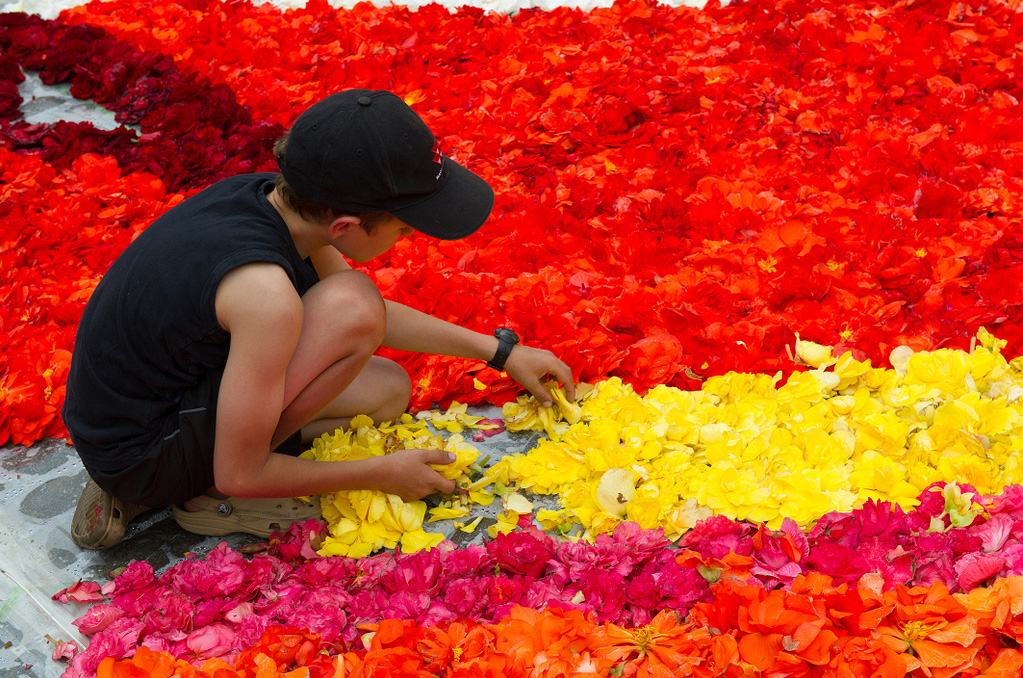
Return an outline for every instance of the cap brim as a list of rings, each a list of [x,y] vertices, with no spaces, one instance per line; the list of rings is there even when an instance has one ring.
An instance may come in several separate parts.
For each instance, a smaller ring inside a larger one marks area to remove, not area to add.
[[[466,237],[476,232],[490,215],[494,204],[494,192],[486,181],[449,158],[444,158],[449,175],[443,186],[428,198],[410,206],[389,211],[393,216],[424,234],[445,240],[454,240]]]

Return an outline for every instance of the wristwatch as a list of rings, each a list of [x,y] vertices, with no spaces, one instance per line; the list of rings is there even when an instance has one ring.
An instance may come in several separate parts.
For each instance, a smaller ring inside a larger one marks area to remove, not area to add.
[[[499,328],[493,331],[493,335],[499,339],[499,345],[494,357],[486,364],[490,367],[499,370],[503,370],[506,361],[512,349],[520,340],[519,336],[513,331],[507,328]]]

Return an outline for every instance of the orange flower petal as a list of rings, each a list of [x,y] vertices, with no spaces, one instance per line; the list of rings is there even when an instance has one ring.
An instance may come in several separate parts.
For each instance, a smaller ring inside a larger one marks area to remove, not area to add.
[[[779,654],[782,650],[782,634],[775,634],[749,633],[741,637],[738,641],[738,649],[741,659],[760,670],[765,671],[774,665]]]

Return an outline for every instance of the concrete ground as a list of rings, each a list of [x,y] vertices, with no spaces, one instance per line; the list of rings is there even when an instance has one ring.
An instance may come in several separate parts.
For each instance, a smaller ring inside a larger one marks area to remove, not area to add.
[[[205,554],[223,540],[234,548],[261,541],[252,536],[203,537],[185,532],[178,527],[169,508],[151,511],[134,522],[121,544],[101,552],[81,550],[70,539],[70,522],[80,493],[88,476],[69,441],[47,440],[30,447],[8,445],[0,449],[0,649],[0,678],[19,676],[58,677],[66,666],[49,658],[57,641],[76,640],[82,649],[88,642],[71,623],[88,609],[87,604],[62,604],[52,601],[50,596],[81,579],[104,583],[112,572],[135,560],[149,561],[158,571],[180,560],[187,553]],[[89,121],[105,130],[117,127],[112,114],[93,104],[72,99],[66,87],[50,87],[31,76],[22,86],[23,112],[28,122]],[[532,448],[540,434],[505,432],[474,445],[492,460]],[[472,535],[455,530],[451,520],[428,524],[427,531],[443,533],[457,543],[480,542],[501,506],[497,501],[491,507],[481,508],[473,515],[484,515],[484,519]],[[475,408],[469,412],[493,418],[501,415],[496,408]],[[552,498],[541,498],[538,507],[555,508]]]

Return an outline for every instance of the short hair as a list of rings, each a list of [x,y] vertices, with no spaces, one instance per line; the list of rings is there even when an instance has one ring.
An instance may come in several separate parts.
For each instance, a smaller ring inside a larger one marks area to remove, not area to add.
[[[363,229],[368,233],[372,233],[373,229],[388,217],[389,213],[380,211],[354,212],[337,208],[307,199],[288,183],[282,174],[278,173],[275,182],[275,190],[289,208],[297,212],[305,219],[310,219],[322,224],[328,224],[343,216],[355,216],[360,218]],[[274,146],[275,157],[282,157],[286,154],[290,135],[290,128],[277,141]]]

